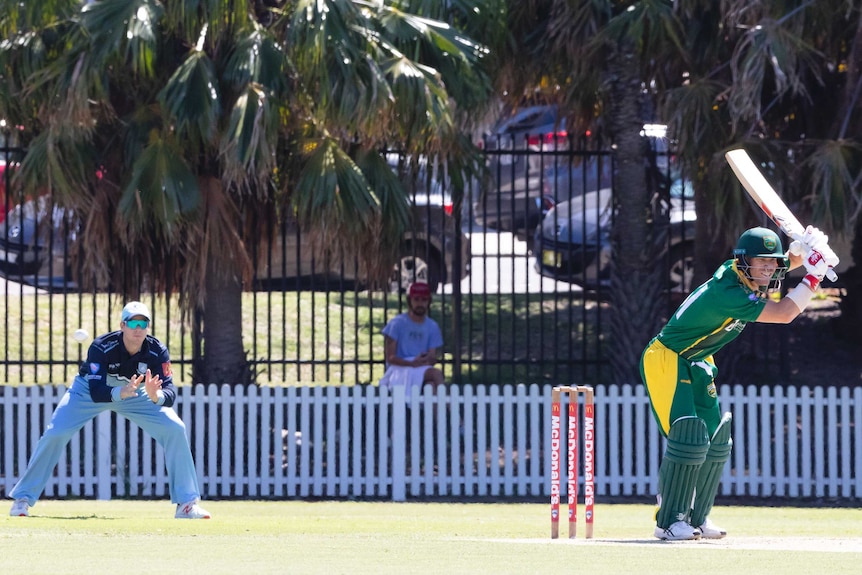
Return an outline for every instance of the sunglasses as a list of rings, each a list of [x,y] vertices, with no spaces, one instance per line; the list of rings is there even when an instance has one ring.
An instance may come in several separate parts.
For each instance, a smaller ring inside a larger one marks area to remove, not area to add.
[[[132,320],[128,320],[124,323],[131,329],[147,329],[149,325],[149,321],[144,319],[136,319]]]

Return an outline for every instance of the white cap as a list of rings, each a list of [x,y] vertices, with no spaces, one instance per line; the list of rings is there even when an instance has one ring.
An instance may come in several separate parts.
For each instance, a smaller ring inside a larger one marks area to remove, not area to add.
[[[144,316],[148,321],[152,321],[149,310],[145,304],[138,301],[133,301],[126,304],[122,311],[121,320],[124,322],[135,316]]]

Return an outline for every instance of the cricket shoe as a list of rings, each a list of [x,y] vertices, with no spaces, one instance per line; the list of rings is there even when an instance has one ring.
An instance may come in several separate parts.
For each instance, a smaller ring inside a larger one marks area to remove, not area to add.
[[[14,501],[10,511],[9,515],[15,517],[28,517],[30,505],[27,499],[18,499]]]
[[[656,526],[654,534],[658,539],[670,541],[677,541],[696,540],[701,538],[701,531],[697,528],[693,527],[685,521],[678,521],[666,528]]]
[[[211,514],[200,506],[197,499],[196,499],[183,504],[177,505],[177,509],[175,514],[175,518],[180,519],[211,519]]]
[[[727,534],[726,530],[716,525],[707,517],[704,522],[698,528],[701,532],[701,536],[706,539],[719,539],[724,538]]]

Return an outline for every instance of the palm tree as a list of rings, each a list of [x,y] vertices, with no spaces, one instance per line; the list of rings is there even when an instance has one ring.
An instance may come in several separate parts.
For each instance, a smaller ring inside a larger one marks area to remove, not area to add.
[[[291,214],[330,250],[361,255],[371,278],[378,277],[392,259],[409,220],[406,192],[380,152],[389,145],[431,158],[469,158],[473,147],[458,131],[473,110],[488,99],[490,84],[478,65],[485,53],[456,26],[479,27],[476,8],[496,3],[452,2],[446,7],[451,24],[428,17],[441,12],[440,3],[345,0],[253,0],[185,0],[167,3],[150,0],[49,1],[34,3],[0,0],[0,75],[0,116],[26,127],[27,152],[17,176],[29,192],[49,190],[54,200],[82,215],[82,265],[88,276],[134,295],[145,282],[154,289],[179,293],[185,314],[200,310],[203,323],[204,354],[194,381],[249,382],[252,378],[241,340],[241,292],[251,276],[251,255],[282,215]]]
[[[570,113],[566,127],[601,129],[615,144],[615,221],[612,239],[614,254],[611,281],[612,306],[610,318],[614,379],[621,382],[637,380],[637,364],[642,349],[659,328],[666,303],[663,260],[666,253],[668,220],[656,187],[649,185],[645,165],[647,154],[641,134],[645,122],[653,121],[658,88],[651,79],[659,77],[659,64],[650,54],[659,45],[678,45],[680,31],[667,2],[578,2],[547,0],[529,0],[513,6],[509,21],[515,39],[508,66],[500,79],[513,103],[528,96],[557,102]]]

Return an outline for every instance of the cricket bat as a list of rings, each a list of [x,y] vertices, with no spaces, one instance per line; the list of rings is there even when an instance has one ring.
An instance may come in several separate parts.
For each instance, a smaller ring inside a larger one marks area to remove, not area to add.
[[[750,196],[770,219],[778,226],[780,230],[793,240],[802,240],[805,229],[765,178],[744,149],[729,150],[725,155],[726,159],[737,177]],[[830,269],[826,277],[833,282],[837,280],[837,274]]]

